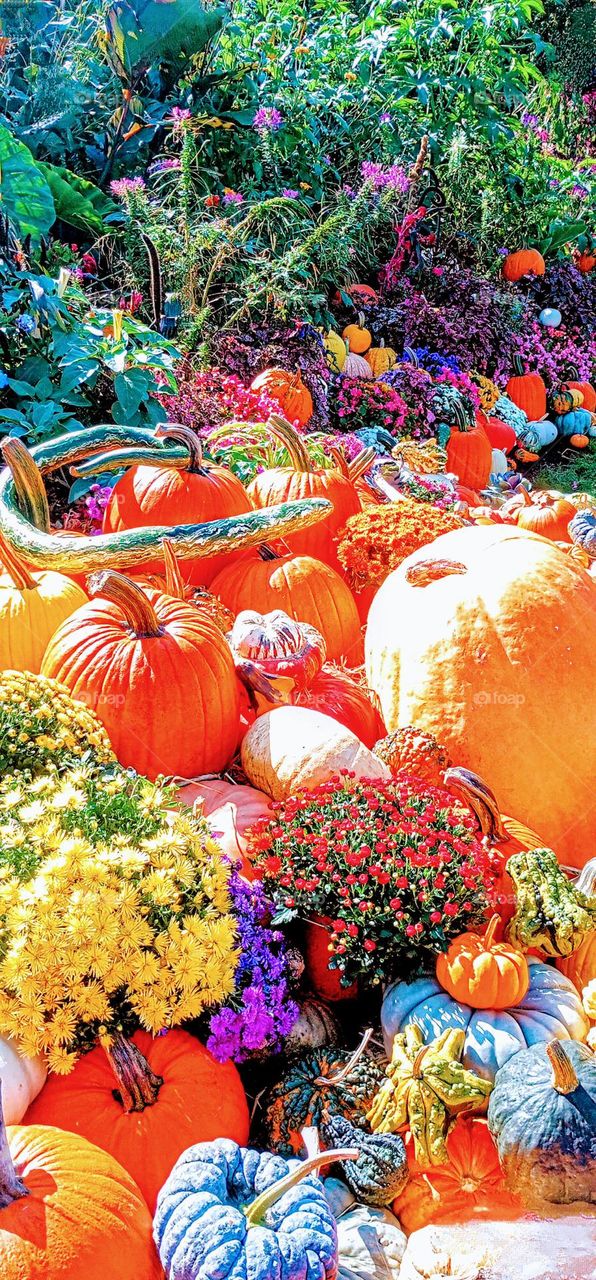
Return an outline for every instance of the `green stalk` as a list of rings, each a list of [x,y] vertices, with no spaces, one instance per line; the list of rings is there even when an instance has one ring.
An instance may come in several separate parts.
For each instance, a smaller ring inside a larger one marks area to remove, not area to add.
[[[358,1159],[360,1152],[355,1148],[346,1148],[322,1152],[306,1160],[296,1169],[274,1184],[259,1196],[244,1210],[248,1227],[258,1226],[270,1208],[289,1191],[311,1172],[316,1171],[324,1165],[347,1159]]]

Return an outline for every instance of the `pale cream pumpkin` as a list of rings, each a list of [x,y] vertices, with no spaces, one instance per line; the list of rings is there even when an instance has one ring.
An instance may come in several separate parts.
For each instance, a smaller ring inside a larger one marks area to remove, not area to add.
[[[314,787],[345,770],[353,772],[357,778],[390,778],[389,770],[354,734],[329,716],[301,707],[281,706],[258,718],[250,728],[243,740],[241,750],[242,767],[250,782],[275,800],[281,799],[303,788]]]

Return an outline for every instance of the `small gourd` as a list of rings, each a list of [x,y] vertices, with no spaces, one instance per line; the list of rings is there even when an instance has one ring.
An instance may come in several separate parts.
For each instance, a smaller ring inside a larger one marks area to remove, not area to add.
[[[407,1240],[398,1220],[389,1209],[368,1206],[358,1202],[346,1185],[333,1177],[325,1178],[324,1191],[337,1223],[338,1251],[338,1265],[337,1280],[391,1280],[399,1275],[401,1260],[405,1251]]]
[[[563,957],[569,955],[580,946],[586,934],[596,927],[596,897],[589,898],[570,881],[562,870],[554,853],[547,849],[534,849],[515,854],[507,861],[507,872],[514,884],[517,902],[515,912],[507,927],[507,936],[510,942],[523,949],[537,948],[550,957]]]
[[[358,1129],[343,1116],[335,1115],[322,1123],[322,1137],[327,1147],[355,1147],[359,1152],[358,1160],[340,1163],[342,1176],[353,1193],[363,1204],[380,1207],[389,1205],[402,1191],[408,1179],[408,1168],[404,1143],[398,1134],[369,1134]]]
[[[284,1052],[288,1057],[319,1049],[337,1044],[339,1039],[339,1025],[335,1016],[329,1006],[313,995],[307,995],[300,1001],[298,1018],[284,1039]]]
[[[503,1009],[514,1006],[525,996],[529,985],[529,972],[527,962],[521,950],[507,942],[495,942],[494,937],[496,928],[500,921],[500,916],[496,913],[489,923],[483,937],[476,932],[465,932],[452,941],[447,952],[437,957],[436,976],[442,987],[455,999],[477,1009]]]
[[[371,367],[367,360],[361,355],[351,351],[347,356],[342,371],[345,376],[353,378],[362,378],[370,380],[374,377],[373,372]]]
[[[372,336],[370,332],[364,325],[364,315],[359,312],[357,324],[349,324],[343,331],[342,336],[348,345],[350,352],[361,355],[365,354],[371,346],[372,340]]]
[[[330,330],[324,338],[324,345],[327,352],[327,362],[332,371],[336,373],[342,373],[348,352],[348,348],[346,343],[335,330]]]
[[[371,1033],[367,1034],[354,1054],[331,1047],[325,1047],[299,1057],[290,1064],[278,1082],[270,1089],[264,1119],[264,1128],[267,1145],[280,1154],[287,1155],[300,1152],[303,1146],[302,1131],[305,1127],[317,1127],[334,1115],[342,1115],[357,1125],[364,1126],[365,1116],[383,1080],[383,1070],[365,1050]]]
[[[583,548],[591,559],[596,559],[596,514],[589,510],[581,510],[571,519],[568,530],[574,543]]]

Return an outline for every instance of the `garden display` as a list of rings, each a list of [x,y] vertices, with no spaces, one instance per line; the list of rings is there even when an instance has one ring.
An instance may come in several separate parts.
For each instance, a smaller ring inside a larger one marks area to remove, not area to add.
[[[6,1280],[594,1280],[596,1226],[596,72],[590,55],[595,16],[580,0],[318,2],[242,0],[47,0],[0,8],[0,1275]]]

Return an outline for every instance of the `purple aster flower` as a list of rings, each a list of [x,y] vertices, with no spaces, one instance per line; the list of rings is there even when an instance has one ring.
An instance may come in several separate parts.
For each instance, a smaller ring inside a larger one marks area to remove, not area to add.
[[[379,121],[382,124],[387,124],[391,123],[391,112],[385,111],[380,114]]]
[[[257,111],[253,119],[253,127],[259,132],[274,132],[280,129],[283,124],[283,117],[277,108],[273,107],[261,107]]]
[[[160,160],[153,161],[149,168],[148,172],[152,174],[165,171],[174,170],[179,170],[181,166],[181,162],[180,157],[167,157]]]
[[[533,129],[539,126],[540,121],[538,116],[530,112],[524,111],[521,116],[521,123],[527,127]]]
[[[110,189],[113,194],[120,197],[124,197],[128,193],[144,190],[145,183],[142,177],[138,176],[131,179],[125,178],[115,180],[110,183]]]
[[[571,190],[571,194],[577,198],[583,200],[587,198],[589,193],[587,188],[582,185],[583,184],[575,183]]]
[[[243,203],[244,198],[241,192],[230,190],[226,190],[223,199],[223,203],[226,205],[234,204],[239,205]]]
[[[281,193],[283,197],[290,199],[300,199],[300,192],[294,189],[288,188],[284,188]]]

